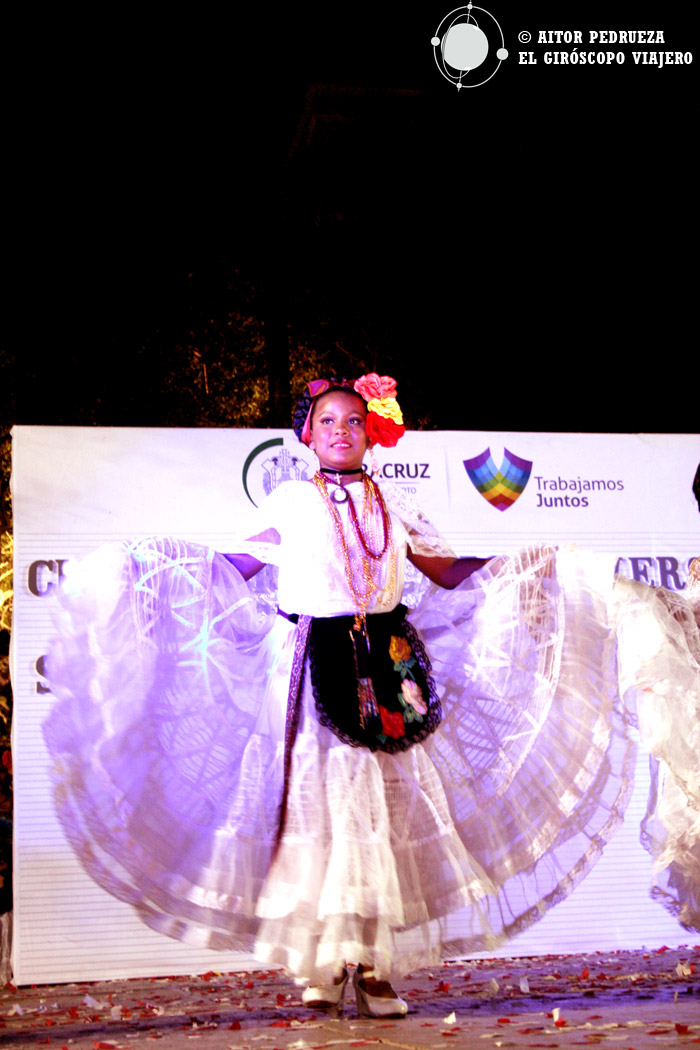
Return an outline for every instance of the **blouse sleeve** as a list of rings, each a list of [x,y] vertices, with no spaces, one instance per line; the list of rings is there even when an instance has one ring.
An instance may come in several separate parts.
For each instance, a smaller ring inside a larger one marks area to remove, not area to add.
[[[406,531],[410,551],[416,555],[431,557],[456,557],[455,553],[437,529],[418,506],[411,496],[398,486],[384,482],[381,489],[389,510],[400,519]]]
[[[245,521],[231,542],[228,554],[244,554],[249,555],[264,563],[279,566],[282,554],[281,539],[284,523],[293,512],[293,485],[284,484],[273,490],[253,512],[245,516]]]

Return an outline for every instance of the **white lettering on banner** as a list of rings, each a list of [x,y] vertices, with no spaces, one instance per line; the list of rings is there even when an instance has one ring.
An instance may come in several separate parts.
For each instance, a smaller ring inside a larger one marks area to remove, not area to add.
[[[540,31],[538,37],[538,43],[575,43],[577,44],[582,42],[582,32],[577,30],[575,31],[549,30],[551,31]]]
[[[589,31],[589,43],[665,43],[664,35],[663,31],[659,30],[615,31],[610,30],[596,31]]]
[[[649,51],[640,52],[634,51],[632,54],[635,64],[650,65],[657,65],[661,67],[665,65],[687,65],[691,64],[693,60],[693,56],[691,52],[647,52]]]
[[[632,52],[621,50],[585,50],[586,45],[631,45],[666,44],[664,32],[660,30],[612,30],[588,31],[586,44],[579,30],[549,30],[539,31],[537,44],[560,44],[559,49],[542,53],[545,65],[601,66],[624,65],[630,53],[635,65],[653,65],[659,68],[670,65],[691,65],[695,57],[691,51],[651,50],[636,50]],[[533,51],[520,51],[519,56],[519,65],[536,65],[539,60]],[[529,34],[519,34],[524,43],[529,39]]]
[[[599,65],[624,64],[625,56],[623,52],[602,51],[594,52],[590,51],[586,52],[575,48],[571,53],[564,51],[544,52],[544,64],[576,65],[581,64]]]

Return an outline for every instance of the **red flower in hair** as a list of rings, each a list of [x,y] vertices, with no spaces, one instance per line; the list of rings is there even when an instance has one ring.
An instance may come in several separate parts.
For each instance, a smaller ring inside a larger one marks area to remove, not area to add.
[[[387,397],[395,397],[396,391],[396,381],[392,378],[388,376],[380,376],[375,373],[369,373],[359,378],[354,384],[354,388],[367,402],[373,398],[380,399]]]
[[[398,441],[405,433],[405,426],[396,424],[393,420],[373,412],[369,412],[366,419],[366,433],[370,444],[378,444],[385,447],[395,447]]]
[[[397,739],[405,736],[404,720],[402,713],[393,713],[379,705],[379,711],[382,723],[382,730],[385,735],[394,739]]]

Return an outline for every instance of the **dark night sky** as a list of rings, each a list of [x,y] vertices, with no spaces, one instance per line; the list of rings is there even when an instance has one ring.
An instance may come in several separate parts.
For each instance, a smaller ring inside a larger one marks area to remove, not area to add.
[[[667,43],[651,49],[694,50],[687,16],[650,4],[609,4],[602,8],[573,4],[495,5],[511,55],[488,85],[459,93],[437,73],[428,40],[449,6],[430,2],[415,14],[361,3],[341,10],[317,5],[230,15],[202,6],[162,20],[135,10],[99,15],[100,24],[66,24],[18,27],[6,80],[10,173],[3,278],[9,304],[4,325],[14,371],[12,410],[18,422],[76,422],[82,400],[110,381],[114,348],[144,340],[155,327],[175,326],[183,310],[184,276],[194,268],[213,275],[222,257],[253,274],[273,263],[278,281],[303,279],[369,319],[411,370],[426,369],[426,398],[440,398],[448,425],[476,429],[698,431],[697,414],[686,408],[691,291],[682,252],[693,236],[691,146],[693,67],[633,68],[629,47],[625,67],[519,67],[517,33],[526,28],[665,29]],[[287,160],[311,82],[378,90],[377,98],[328,151],[301,146]],[[302,200],[350,210],[354,217],[327,233],[294,217]],[[380,101],[385,88],[420,92],[393,110]]]

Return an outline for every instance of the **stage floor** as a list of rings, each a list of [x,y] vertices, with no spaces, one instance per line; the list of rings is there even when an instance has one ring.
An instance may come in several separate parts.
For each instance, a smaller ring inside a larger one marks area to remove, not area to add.
[[[154,1038],[170,1050],[200,1045],[207,1050],[254,1047],[264,1050],[293,1050],[377,1044],[421,1050],[450,1044],[454,1047],[569,1047],[602,1043],[635,1049],[700,1042],[700,948],[690,933],[687,946],[660,949],[459,961],[411,974],[396,987],[410,1004],[408,1018],[392,1021],[359,1019],[351,991],[341,1018],[331,1018],[303,1009],[298,989],[278,971],[257,971],[26,987],[5,986],[0,995],[0,1044],[20,1048],[47,1045],[82,1050],[152,1047]]]

